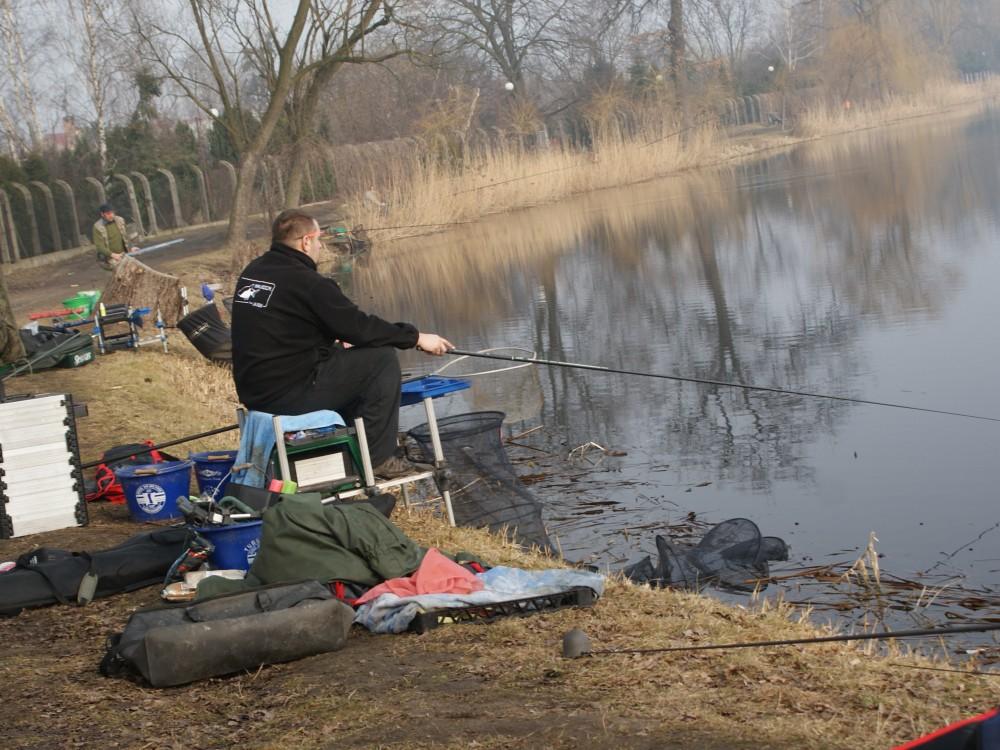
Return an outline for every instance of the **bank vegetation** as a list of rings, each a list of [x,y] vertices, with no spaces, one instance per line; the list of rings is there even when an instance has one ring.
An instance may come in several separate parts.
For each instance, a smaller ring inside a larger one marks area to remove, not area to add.
[[[830,632],[805,621],[806,614],[748,598],[737,607],[697,595],[638,587],[613,578],[596,607],[478,625],[447,625],[422,636],[372,636],[354,631],[344,651],[161,692],[98,675],[105,634],[121,628],[132,610],[156,602],[155,588],[98,601],[84,608],[59,606],[29,611],[0,623],[5,658],[0,663],[0,694],[7,746],[33,749],[72,742],[85,746],[312,747],[566,747],[835,748],[888,747],[996,704],[996,679],[909,654],[904,643],[888,643],[884,649],[841,644],[670,654],[625,654],[566,660],[560,656],[561,637],[571,627],[583,628],[597,648],[646,648],[814,636]],[[78,426],[85,459],[95,457],[108,445],[150,437],[166,439],[204,427],[204,419],[229,416],[236,399],[227,372],[206,362],[186,346],[167,355],[152,351],[104,358],[87,368],[47,371],[17,381],[37,391],[71,392],[91,410]],[[492,563],[537,568],[559,565],[553,559],[526,552],[480,530],[448,528],[434,508],[409,514],[399,509],[394,520],[420,544],[474,551]],[[138,531],[122,506],[94,506],[92,526],[0,542],[0,558],[7,559],[38,545],[79,549],[109,546]],[[200,384],[184,394],[171,386],[180,381]],[[222,448],[225,437],[199,447]],[[137,404],[152,392],[156,403]]]

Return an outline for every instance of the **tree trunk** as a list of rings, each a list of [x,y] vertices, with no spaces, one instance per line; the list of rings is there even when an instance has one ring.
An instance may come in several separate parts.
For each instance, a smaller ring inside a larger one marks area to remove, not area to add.
[[[155,320],[156,310],[160,312],[166,325],[174,327],[182,315],[182,300],[180,294],[180,281],[177,277],[157,271],[132,257],[125,255],[115,268],[114,274],[101,296],[101,302],[106,305],[125,303],[135,308],[146,307],[151,309]]]
[[[231,252],[236,252],[245,241],[254,181],[262,156],[272,136],[290,92],[295,65],[295,53],[311,8],[311,0],[299,0],[295,16],[279,55],[280,62],[278,76],[266,111],[261,119],[260,128],[241,156],[236,188],[225,243]]]
[[[25,352],[12,309],[10,305],[6,283],[3,274],[2,266],[0,266],[0,364],[7,364],[15,361],[25,356]]]
[[[254,150],[248,149],[241,155],[241,160],[237,174],[237,181],[230,213],[230,218],[225,243],[232,253],[246,241],[248,222],[255,178],[259,165],[260,156],[264,143],[261,147]]]
[[[294,145],[292,162],[290,168],[285,197],[285,208],[293,208],[302,204],[302,191],[307,161],[307,150],[304,142],[300,141]]]
[[[668,24],[670,59],[670,77],[674,89],[675,105],[683,123],[686,127],[687,121],[685,88],[686,76],[684,68],[685,52],[685,37],[683,19],[683,0],[670,0],[670,18]]]
[[[27,65],[27,61],[22,34],[13,10],[10,0],[0,0],[0,6],[4,11],[6,38],[8,71],[18,88],[16,103],[27,123],[32,150],[39,151],[43,145],[38,113]]]

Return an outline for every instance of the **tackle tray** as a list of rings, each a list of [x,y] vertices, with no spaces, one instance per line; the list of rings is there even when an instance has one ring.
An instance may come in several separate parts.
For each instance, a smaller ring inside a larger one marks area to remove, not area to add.
[[[408,630],[419,635],[443,624],[471,622],[489,622],[503,617],[524,616],[571,607],[592,607],[599,596],[589,587],[582,586],[556,593],[496,602],[458,607],[437,609],[419,614],[411,621]]]
[[[420,403],[426,398],[437,398],[458,391],[471,388],[468,380],[459,378],[429,375],[401,382],[401,406],[407,406]]]

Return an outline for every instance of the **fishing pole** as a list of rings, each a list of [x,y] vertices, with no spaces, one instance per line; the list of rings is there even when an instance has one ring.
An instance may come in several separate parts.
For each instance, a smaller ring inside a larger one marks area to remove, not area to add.
[[[886,402],[762,386],[751,385],[724,381],[634,370],[571,362],[475,352],[451,348],[447,353],[452,355],[474,357],[504,361],[523,362],[548,366],[587,370],[607,373],[643,377],[740,389],[831,400],[909,410],[995,422],[1000,422],[999,418]]]
[[[806,638],[714,644],[650,648],[598,649],[590,650],[590,640],[582,630],[572,629],[565,634],[563,640],[563,655],[570,659],[585,655],[590,656],[624,654],[643,654],[766,647],[872,640],[925,637],[1000,630],[1000,623],[986,623],[984,624],[962,625],[940,628],[930,628],[857,634],[846,634]]]
[[[151,251],[174,245],[185,241],[185,238],[178,238],[171,240],[162,242],[142,248],[134,252],[128,254],[134,256],[142,254]]]
[[[118,460],[127,457],[144,455],[156,450],[167,448],[175,445],[231,431],[239,428],[239,424],[233,424],[196,434],[183,437],[151,446],[138,451],[132,450],[115,455],[107,456],[89,463],[81,465],[81,469],[91,468],[105,462]]]

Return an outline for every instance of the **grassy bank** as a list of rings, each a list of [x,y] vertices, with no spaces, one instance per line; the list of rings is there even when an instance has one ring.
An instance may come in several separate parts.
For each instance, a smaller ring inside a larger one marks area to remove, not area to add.
[[[646,647],[807,636],[820,632],[784,607],[728,606],[707,597],[648,589],[613,580],[598,606],[485,625],[446,626],[423,636],[374,636],[354,631],[345,650],[243,675],[160,692],[100,677],[96,671],[106,633],[121,628],[133,608],[156,602],[155,588],[99,601],[85,608],[57,607],[31,611],[0,623],[0,706],[7,747],[97,746],[150,747],[357,747],[440,748],[477,747],[835,748],[886,747],[995,704],[999,694],[991,678],[922,669],[937,665],[892,649],[886,657],[847,645],[601,657],[567,661],[559,656],[560,638],[571,626],[585,629],[597,648]],[[14,391],[69,391],[89,405],[90,416],[78,422],[84,457],[96,456],[108,445],[148,437],[167,439],[229,421],[236,401],[227,372],[204,362],[185,345],[172,352],[119,353],[77,370],[56,370],[17,380]],[[520,551],[480,530],[450,529],[433,513],[397,514],[400,526],[421,544],[476,551],[488,560],[533,568],[552,566],[554,561]],[[138,531],[120,506],[96,508],[92,526],[0,542],[0,560],[41,545],[79,549],[105,547]],[[223,435],[200,447],[225,447],[229,441]]]
[[[1000,80],[974,84],[943,82],[929,85],[921,95],[891,98],[883,104],[850,107],[818,105],[803,114],[791,132],[752,126],[726,131],[704,120],[680,132],[674,123],[642,117],[634,133],[626,137],[618,127],[599,129],[590,150],[584,151],[555,146],[549,149],[525,150],[512,141],[471,155],[461,167],[412,156],[410,162],[397,164],[380,199],[382,206],[359,194],[348,198],[343,209],[352,221],[379,230],[373,235],[377,242],[430,233],[455,224],[470,223],[482,217],[560,200],[569,196],[610,187],[634,184],[692,169],[730,163],[779,148],[848,132],[909,121],[915,118],[946,114],[958,110],[971,111],[1000,95]]]

